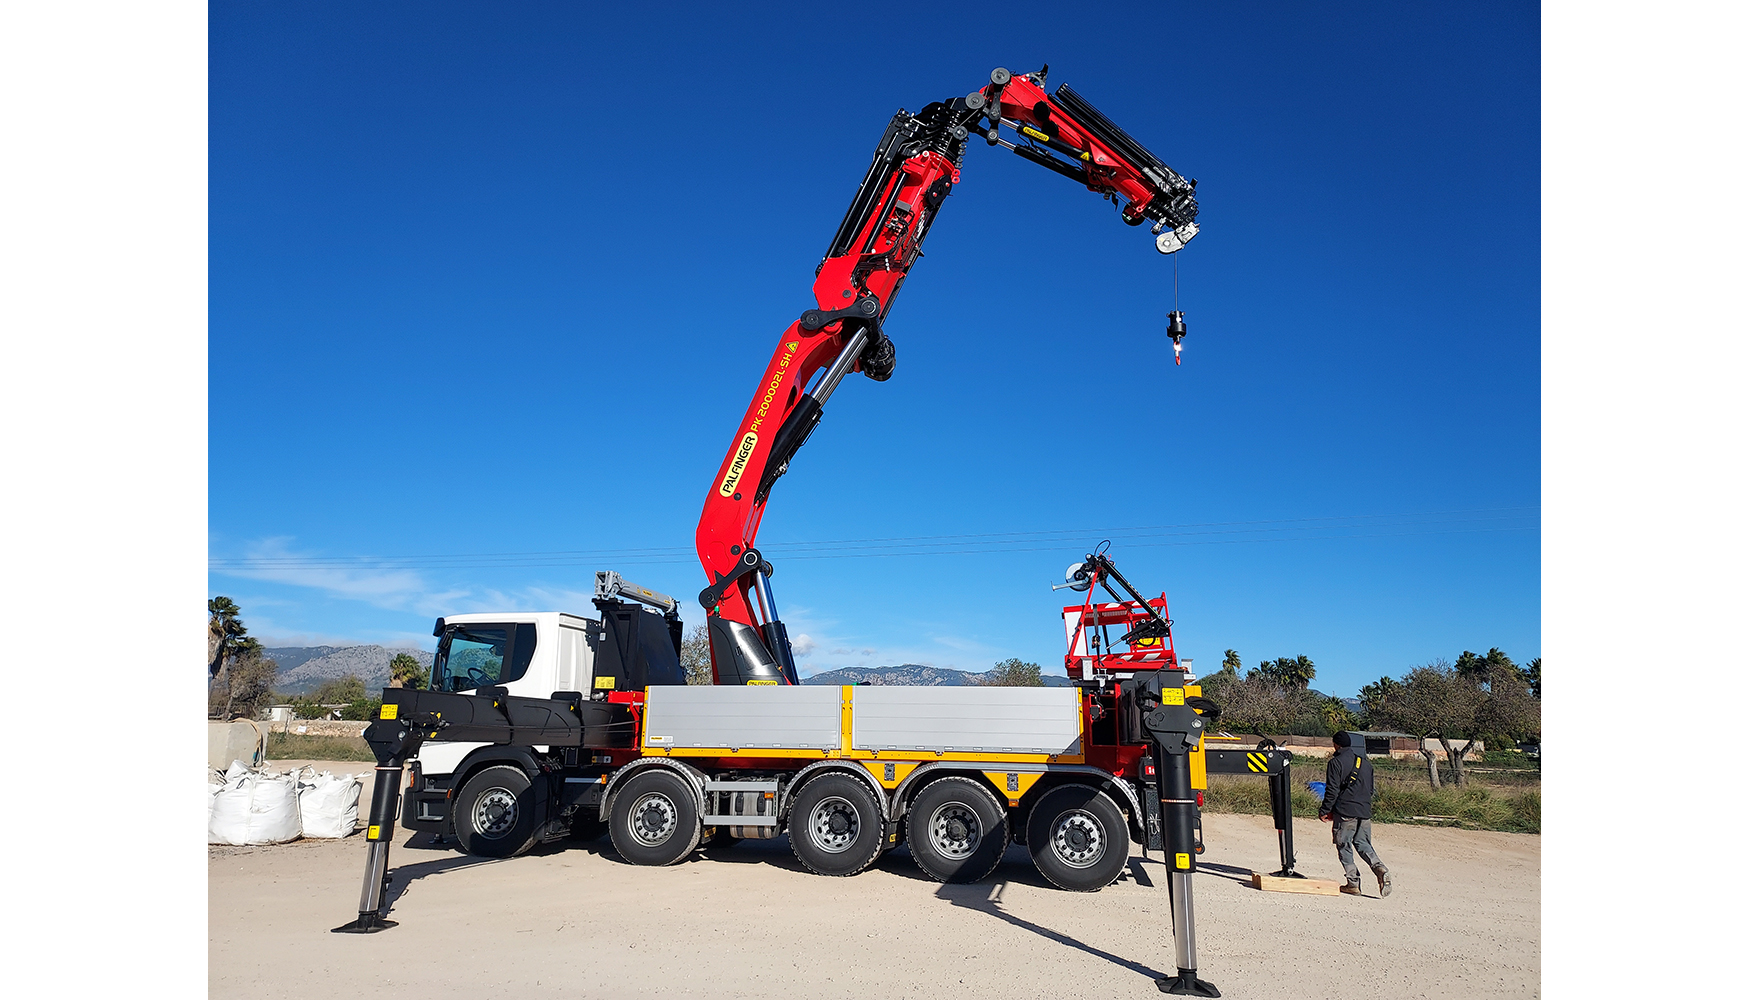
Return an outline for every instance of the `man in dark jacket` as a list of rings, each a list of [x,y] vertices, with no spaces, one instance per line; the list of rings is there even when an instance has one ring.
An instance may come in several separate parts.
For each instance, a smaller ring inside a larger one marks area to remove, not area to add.
[[[1354,859],[1357,849],[1377,877],[1381,897],[1389,896],[1392,890],[1390,873],[1371,845],[1371,815],[1374,790],[1372,766],[1365,753],[1365,743],[1358,749],[1352,746],[1352,734],[1338,731],[1333,737],[1334,752],[1327,766],[1324,798],[1320,808],[1320,819],[1333,823],[1333,839],[1347,879],[1343,893],[1361,895],[1361,876]]]

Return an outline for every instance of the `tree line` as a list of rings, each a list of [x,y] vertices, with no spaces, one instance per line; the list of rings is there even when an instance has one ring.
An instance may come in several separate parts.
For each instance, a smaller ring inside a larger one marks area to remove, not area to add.
[[[1359,713],[1337,698],[1310,689],[1317,668],[1306,655],[1265,661],[1241,675],[1242,661],[1236,650],[1227,650],[1220,670],[1199,680],[1205,695],[1222,707],[1219,727],[1230,731],[1320,737],[1340,731],[1394,731],[1439,742],[1457,784],[1464,785],[1463,757],[1479,742],[1504,748],[1541,736],[1541,658],[1519,665],[1496,647],[1483,654],[1463,651],[1456,663],[1441,659],[1413,668],[1399,678],[1383,677],[1361,689]],[[1432,785],[1438,788],[1442,782],[1434,751],[1422,748]]]

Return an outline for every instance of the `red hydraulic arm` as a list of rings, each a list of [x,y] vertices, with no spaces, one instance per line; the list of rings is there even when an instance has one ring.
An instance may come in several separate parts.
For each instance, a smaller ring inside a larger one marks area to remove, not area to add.
[[[708,616],[715,681],[720,684],[798,683],[790,645],[770,592],[771,566],[754,547],[769,491],[820,420],[823,406],[845,376],[855,371],[882,382],[893,373],[896,352],[882,325],[940,207],[960,179],[960,163],[972,131],[1119,204],[1128,225],[1152,222],[1158,250],[1172,254],[1197,234],[1195,184],[1173,171],[1066,86],[1047,96],[1044,70],[1018,77],[999,67],[988,86],[960,98],[930,104],[914,116],[902,109],[891,119],[869,169],[818,270],[813,290],[815,302],[781,337],[706,499],[696,536],[697,550],[710,584],[699,596]],[[1184,324],[1177,319],[1169,332],[1177,345]],[[1001,138],[1002,126],[1014,131],[1016,143]]]

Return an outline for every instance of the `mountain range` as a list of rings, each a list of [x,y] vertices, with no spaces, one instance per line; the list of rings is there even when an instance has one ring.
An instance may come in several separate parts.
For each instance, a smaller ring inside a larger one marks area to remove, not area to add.
[[[953,669],[915,664],[902,664],[893,666],[859,667],[847,667],[818,673],[803,679],[804,684],[832,685],[863,684],[897,686],[975,686],[984,684],[990,672],[975,673]],[[1067,676],[1042,674],[1044,685],[1050,687],[1068,687],[1072,683]]]
[[[324,682],[356,674],[370,691],[386,686],[390,678],[389,665],[394,656],[402,652],[412,655],[428,670],[433,662],[433,652],[412,648],[393,648],[377,645],[321,646],[264,648],[263,653],[279,665],[274,690],[290,695],[310,694]],[[820,672],[804,679],[804,684],[817,685],[854,684],[928,686],[974,686],[984,684],[987,674],[916,664],[846,668]],[[1043,674],[1045,686],[1071,686],[1067,676]]]
[[[430,669],[434,656],[432,652],[413,648],[390,648],[377,645],[280,647],[263,648],[263,654],[278,664],[274,689],[285,694],[308,694],[327,681],[354,674],[364,681],[367,690],[380,689],[388,684],[390,677],[389,665],[394,656],[401,653],[412,655],[425,668]]]

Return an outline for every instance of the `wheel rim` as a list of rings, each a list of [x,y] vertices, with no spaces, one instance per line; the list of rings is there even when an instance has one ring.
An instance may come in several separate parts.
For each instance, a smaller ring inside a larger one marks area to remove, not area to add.
[[[630,833],[639,844],[651,847],[661,846],[672,836],[678,827],[678,811],[673,801],[664,794],[653,792],[644,795],[634,803],[629,818]]]
[[[959,802],[949,802],[932,811],[929,822],[929,831],[931,847],[950,860],[962,860],[970,856],[976,849],[982,837],[982,829],[977,814],[969,805]]]
[[[506,835],[515,827],[519,814],[517,796],[507,788],[496,787],[486,791],[476,802],[472,816],[472,824],[476,833],[489,839],[498,839]]]
[[[856,841],[861,829],[858,812],[853,804],[843,797],[833,796],[824,799],[814,807],[810,814],[808,826],[811,842],[825,852],[835,854],[848,850]]]
[[[1059,816],[1053,826],[1051,837],[1051,847],[1056,858],[1071,867],[1081,869],[1091,867],[1099,861],[1106,851],[1107,839],[1099,822],[1089,813],[1079,809],[1067,812]]]

